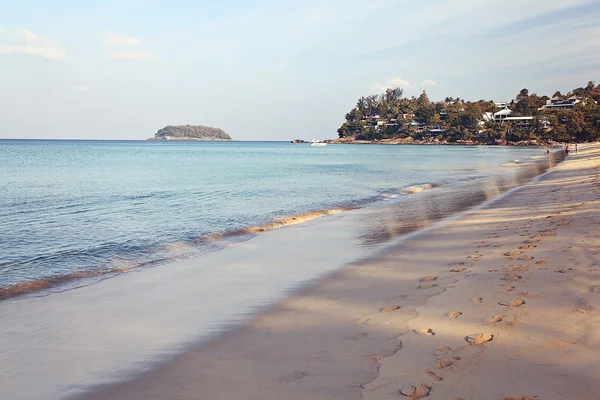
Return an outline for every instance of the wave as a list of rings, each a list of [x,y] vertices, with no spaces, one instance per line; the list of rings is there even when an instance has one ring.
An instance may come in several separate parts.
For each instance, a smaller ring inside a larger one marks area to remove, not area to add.
[[[79,280],[100,277],[107,278],[136,269],[158,265],[184,258],[181,254],[189,250],[197,249],[199,244],[205,244],[222,239],[239,237],[241,240],[245,235],[254,234],[301,223],[327,216],[358,208],[356,207],[342,207],[344,208],[326,209],[277,218],[265,224],[218,233],[201,236],[191,241],[183,241],[171,243],[163,247],[159,253],[178,253],[175,257],[157,259],[148,262],[133,264],[127,264],[100,270],[87,270],[64,274],[13,284],[6,287],[0,287],[0,300],[24,295],[45,290]]]

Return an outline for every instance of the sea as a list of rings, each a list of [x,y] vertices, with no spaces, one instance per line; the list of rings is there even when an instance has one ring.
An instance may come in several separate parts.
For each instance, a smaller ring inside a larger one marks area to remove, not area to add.
[[[42,140],[0,140],[0,322],[0,398],[71,398],[97,385],[123,380],[191,346],[238,325],[311,280],[333,272],[453,216],[501,196],[505,192],[529,182],[562,160],[561,151],[547,155],[544,147],[399,145],[340,145],[314,146],[281,142],[193,142]],[[37,376],[37,385],[31,385],[28,376]]]

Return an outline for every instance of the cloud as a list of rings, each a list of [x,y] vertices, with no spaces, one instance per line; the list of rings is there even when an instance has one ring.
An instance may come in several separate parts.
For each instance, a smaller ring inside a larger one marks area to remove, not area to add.
[[[93,88],[91,86],[80,84],[76,85],[71,86],[71,90],[77,92],[84,92],[89,91]]]
[[[105,57],[112,60],[131,60],[150,61],[154,59],[150,53],[144,51],[134,50],[128,51],[122,51],[107,53]]]
[[[393,88],[398,87],[402,88],[406,91],[412,91],[415,86],[408,81],[400,77],[395,77],[383,82],[378,82],[370,86],[368,90],[372,93],[380,93],[384,92],[389,88]]]
[[[40,57],[45,59],[54,61],[66,59],[68,55],[65,49],[49,37],[38,35],[26,29],[21,29],[16,31],[11,35],[6,35],[6,30],[0,30],[5,43],[0,45],[0,54],[10,55],[13,54],[23,54],[36,57]]]
[[[39,39],[40,39],[40,37],[32,32],[26,29],[21,29],[16,31],[15,32],[13,36],[17,39],[23,42],[34,42]]]
[[[102,46],[111,47],[135,47],[141,45],[141,41],[139,38],[132,36],[127,36],[121,35],[114,33],[109,33],[104,36],[101,40]]]
[[[439,83],[433,80],[426,79],[422,81],[420,85],[423,88],[428,86],[433,87],[440,86]]]
[[[405,79],[400,77],[395,77],[382,82],[378,82],[370,86],[368,89],[370,93],[381,93],[385,92],[389,88],[394,88],[399,87],[403,89],[405,93],[419,93],[427,87],[435,87],[442,86],[437,82],[430,79],[425,79],[419,84],[412,83]]]
[[[105,55],[105,59],[116,60],[126,60],[149,61],[153,60],[154,58],[149,52],[135,49],[121,50],[122,47],[134,47],[136,48],[141,45],[141,41],[139,38],[132,36],[125,36],[114,33],[109,33],[102,38],[101,45],[108,49]]]

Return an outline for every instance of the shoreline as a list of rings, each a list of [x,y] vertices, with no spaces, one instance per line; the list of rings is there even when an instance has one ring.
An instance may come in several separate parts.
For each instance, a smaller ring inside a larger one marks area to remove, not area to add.
[[[600,354],[600,321],[595,311],[600,305],[600,257],[597,250],[600,237],[592,228],[599,225],[600,145],[585,144],[567,160],[538,179],[465,214],[416,235],[371,258],[356,263],[308,285],[244,326],[188,351],[127,382],[96,388],[82,399],[192,399],[199,398],[374,399],[401,398],[400,389],[416,398],[441,399],[499,399],[520,396],[538,396],[544,399],[574,398],[591,399],[599,390],[596,361]],[[483,339],[479,345],[468,344],[472,337]]]
[[[297,214],[284,215],[260,223],[232,230],[205,234],[187,242],[178,242],[170,243],[164,248],[191,247],[203,243],[207,246],[211,244],[217,247],[207,252],[224,250],[227,246],[248,240],[255,234],[304,222],[343,212],[374,206],[376,207],[382,205],[384,201],[390,200],[390,196],[398,198],[445,185],[439,182],[432,182],[424,184],[414,184],[396,188],[394,192],[382,192],[373,197],[360,199],[344,204],[337,204],[332,208],[312,210]],[[32,296],[44,296],[50,291],[58,291],[67,290],[71,287],[93,284],[98,280],[111,279],[125,273],[166,264],[179,259],[190,259],[204,255],[193,254],[186,257],[179,257],[172,259],[159,259],[155,261],[148,261],[138,264],[119,265],[106,269],[84,269],[64,274],[52,275],[4,286],[0,285],[0,302],[10,299],[17,299]],[[528,158],[523,162],[511,162],[500,165],[504,167],[512,167],[539,162],[544,156],[535,156]],[[555,155],[552,164],[561,162],[562,158]]]

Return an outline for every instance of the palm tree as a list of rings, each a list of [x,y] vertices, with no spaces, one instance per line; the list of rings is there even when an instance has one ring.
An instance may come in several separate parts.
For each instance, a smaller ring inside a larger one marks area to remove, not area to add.
[[[365,97],[363,96],[364,97],[360,97],[357,102],[356,107],[361,113],[362,114],[364,115],[366,112],[367,105]]]

